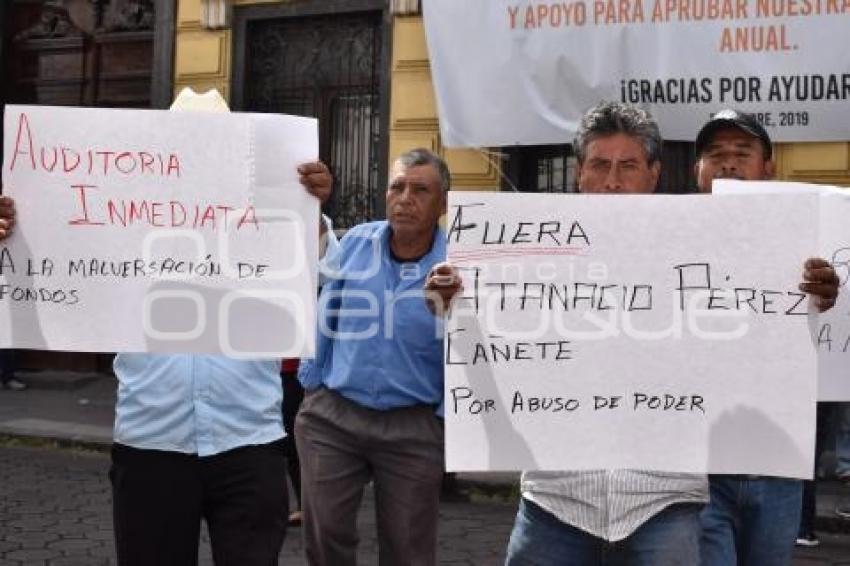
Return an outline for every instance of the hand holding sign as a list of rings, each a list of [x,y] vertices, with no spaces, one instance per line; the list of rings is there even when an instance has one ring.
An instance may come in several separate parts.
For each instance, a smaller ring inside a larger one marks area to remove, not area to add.
[[[5,239],[11,232],[15,223],[15,208],[14,201],[11,197],[5,196],[0,196],[0,240]]]
[[[430,311],[436,315],[441,316],[446,313],[454,297],[463,290],[462,278],[457,268],[448,262],[442,262],[435,265],[429,274],[424,287],[426,294],[426,304]]]
[[[317,198],[321,204],[325,204],[329,200],[332,190],[332,177],[326,165],[322,161],[301,164],[298,168],[299,180],[309,193]]]
[[[819,312],[824,312],[834,306],[838,294],[839,284],[839,279],[834,268],[826,260],[819,258],[810,258],[805,262],[803,276],[804,282],[799,285],[799,290],[814,295],[815,305]]]

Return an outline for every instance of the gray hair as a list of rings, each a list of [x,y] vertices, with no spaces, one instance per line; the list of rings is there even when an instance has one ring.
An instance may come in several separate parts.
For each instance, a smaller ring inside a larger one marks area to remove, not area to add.
[[[628,104],[617,102],[602,101],[585,113],[581,120],[573,146],[579,163],[583,163],[585,157],[588,144],[598,138],[614,135],[620,133],[639,138],[645,149],[648,163],[653,164],[661,159],[662,140],[657,124],[648,112]]]
[[[430,165],[438,172],[440,179],[440,186],[444,192],[449,191],[451,184],[451,177],[449,169],[445,161],[439,156],[427,149],[423,148],[416,148],[401,154],[396,161],[406,168],[415,166]]]

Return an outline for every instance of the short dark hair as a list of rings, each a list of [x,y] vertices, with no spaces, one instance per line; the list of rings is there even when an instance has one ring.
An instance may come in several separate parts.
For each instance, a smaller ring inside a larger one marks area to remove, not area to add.
[[[639,138],[645,149],[648,163],[653,164],[661,159],[662,141],[658,126],[649,113],[643,109],[624,103],[603,101],[587,111],[582,117],[573,146],[579,163],[583,163],[585,157],[588,144],[598,138],[610,136],[620,133]]]
[[[415,148],[401,154],[396,161],[406,168],[424,165],[431,165],[439,173],[441,189],[445,192],[449,191],[451,184],[451,177],[449,169],[446,163],[440,156],[425,148]]]

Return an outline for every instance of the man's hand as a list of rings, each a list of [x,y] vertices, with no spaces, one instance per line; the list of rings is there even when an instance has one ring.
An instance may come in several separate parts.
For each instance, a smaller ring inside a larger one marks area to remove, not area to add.
[[[804,282],[799,285],[799,289],[804,292],[811,294],[815,300],[815,305],[819,312],[823,312],[833,307],[838,294],[839,284],[839,279],[833,267],[826,260],[819,258],[810,258],[804,263],[803,280]]]
[[[426,280],[424,288],[426,299],[426,305],[433,314],[438,315],[443,315],[447,313],[453,298],[463,290],[462,281],[459,272],[454,266],[447,262],[442,262],[435,265],[430,272]]]
[[[11,197],[5,196],[0,196],[0,240],[4,239],[10,235],[15,223],[15,206],[14,201]]]
[[[318,199],[321,204],[325,204],[331,196],[333,179],[327,166],[321,161],[305,163],[298,166],[298,172],[300,176],[300,181],[307,191]]]

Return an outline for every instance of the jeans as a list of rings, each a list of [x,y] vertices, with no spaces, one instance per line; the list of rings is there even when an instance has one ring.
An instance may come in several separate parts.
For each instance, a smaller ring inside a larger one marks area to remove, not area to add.
[[[850,402],[840,403],[836,405],[836,434],[835,443],[836,465],[836,474],[839,478],[850,481]]]
[[[798,480],[762,477],[716,475],[710,477],[710,503],[701,514],[702,533],[700,546],[702,566],[786,566],[790,564],[801,515],[802,495],[802,482]]]
[[[506,566],[675,566],[692,566],[698,563],[699,549],[699,512],[703,505],[691,504],[673,505],[663,510],[638,528],[632,535],[621,541],[610,542],[564,523],[534,503],[522,497],[508,547]]]

